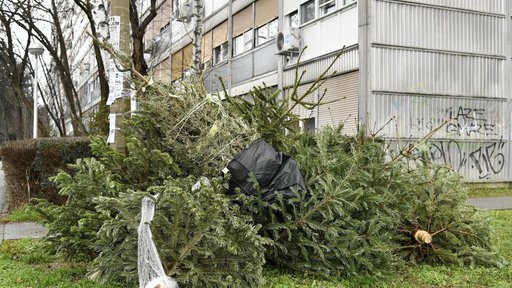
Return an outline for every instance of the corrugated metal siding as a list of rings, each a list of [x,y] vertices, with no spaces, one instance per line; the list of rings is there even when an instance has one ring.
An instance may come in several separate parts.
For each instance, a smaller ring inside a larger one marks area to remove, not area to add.
[[[505,29],[504,16],[500,16],[472,13],[436,7],[412,6],[397,2],[386,2],[376,1],[374,18],[376,25],[372,31],[375,42],[396,45],[476,53],[483,54],[503,55],[505,51],[505,37],[501,37]],[[485,1],[467,1],[471,2],[487,2]]]
[[[319,109],[319,116],[318,127],[329,126],[336,126],[341,123],[344,123],[344,134],[353,135],[357,132],[357,128],[359,87],[359,71],[355,71],[328,79],[320,89],[320,97],[324,89],[328,89],[327,90],[323,100],[324,102],[338,101],[336,102],[320,106]]]
[[[508,177],[510,166],[510,160],[506,141],[502,139],[491,141],[465,141],[453,139],[449,140],[437,140],[429,141],[430,146],[428,154],[431,160],[449,165],[466,179],[473,182],[491,181],[496,182],[509,181]],[[389,150],[397,152],[415,142],[404,139],[400,141],[393,140],[389,145]]]
[[[376,130],[382,128],[380,135],[390,140],[390,150],[396,150],[416,141],[446,122],[444,126],[431,138],[430,159],[449,164],[469,181],[510,181],[510,133],[510,89],[508,84],[510,60],[509,44],[510,17],[505,8],[505,1],[499,0],[479,1],[457,0],[430,0],[420,1],[398,0],[370,0],[368,19],[370,32],[367,46],[363,48],[369,50],[369,63],[366,67],[369,77],[367,103],[365,107],[368,114],[368,125]],[[396,118],[385,126],[392,117]]]
[[[492,13],[501,14],[505,13],[505,0],[424,0],[420,1],[408,0],[401,0],[407,2],[435,5],[455,8],[459,8]]]
[[[476,139],[481,140],[492,140],[501,139],[506,132],[507,123],[505,118],[506,100],[502,99],[478,99],[455,97],[434,97],[415,95],[382,94],[374,93],[370,101],[374,104],[370,113],[370,126],[386,124],[392,117],[396,117],[392,125],[386,125],[381,131],[380,136],[391,138],[421,138],[438,128],[446,122],[444,126],[432,136],[435,138],[466,140]]]
[[[299,76],[305,71],[302,81],[305,82],[316,80],[315,79],[324,72],[327,67],[335,60],[336,54],[331,56],[312,62],[300,65],[298,73]],[[326,75],[336,72],[340,73],[356,69],[359,67],[359,59],[357,47],[351,49],[344,52],[336,61],[332,67]],[[283,86],[286,87],[293,85],[295,78],[295,72],[296,74],[295,66],[288,66],[286,70],[283,75]]]
[[[418,93],[476,96],[493,97],[507,97],[504,91],[505,59],[501,59],[442,53],[381,47],[376,47],[372,49],[374,70],[377,77],[372,77],[372,84],[373,90],[394,91],[404,93]]]
[[[299,105],[297,105],[293,111],[296,115],[297,115],[302,119],[310,118],[314,117],[318,117],[317,109],[306,109],[303,107]],[[312,85],[313,84],[305,84],[298,87],[297,88],[297,93],[298,97],[300,97],[305,94],[309,90]],[[318,102],[318,91],[313,91],[309,96],[304,99],[304,101],[306,101],[310,103],[314,103]],[[289,89],[285,92],[287,93],[291,93],[293,89]]]
[[[322,102],[326,103],[333,102],[333,103],[326,104],[314,109],[306,109],[301,106],[297,106],[293,112],[301,118],[316,118],[316,127],[335,126],[345,122],[344,133],[348,135],[354,135],[357,130],[358,101],[359,93],[359,71],[349,73],[330,78],[319,88],[314,91],[305,100],[311,103],[317,103],[322,94],[326,91]],[[297,90],[299,96],[304,95],[313,83],[308,84],[300,85]],[[291,89],[287,89],[284,93],[291,93]]]

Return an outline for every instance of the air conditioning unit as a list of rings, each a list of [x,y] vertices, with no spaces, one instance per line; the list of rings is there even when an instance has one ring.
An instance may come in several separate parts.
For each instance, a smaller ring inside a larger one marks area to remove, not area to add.
[[[174,12],[174,16],[177,21],[184,22],[189,22],[192,16],[193,12],[193,5],[192,0],[177,0],[178,4]]]
[[[282,55],[287,54],[294,53],[298,53],[300,50],[300,30],[297,28],[292,28],[288,27],[277,33],[276,40],[278,54]]]

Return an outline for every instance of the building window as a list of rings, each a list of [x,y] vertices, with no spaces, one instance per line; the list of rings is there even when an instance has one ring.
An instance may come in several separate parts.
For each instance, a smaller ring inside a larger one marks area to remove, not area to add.
[[[233,39],[233,56],[235,56],[247,51],[251,50],[253,46],[253,30],[249,30],[244,33],[238,36]]]
[[[214,64],[220,63],[221,62],[227,60],[228,52],[228,42],[226,42],[213,49],[213,54],[214,58],[213,60]]]
[[[301,119],[301,123],[300,123],[302,127],[301,127],[302,129],[301,130],[306,133],[314,133],[316,130],[316,121],[314,117],[310,118]]]
[[[311,21],[315,19],[315,0],[310,0],[305,3],[300,5],[301,19],[301,24],[303,24]]]
[[[299,26],[299,21],[298,12],[297,10],[293,12],[292,12],[286,16],[286,19],[288,27],[294,28],[298,28]]]
[[[321,15],[325,15],[330,13],[336,10],[336,1],[334,0],[319,0],[319,10]]]
[[[164,26],[160,28],[160,34],[166,29],[170,26],[170,22],[171,21],[167,22]]]
[[[278,32],[278,19],[275,19],[261,26],[256,29],[256,45],[260,45],[270,40],[276,36]]]
[[[341,0],[342,4],[343,5],[347,5],[351,3],[357,1],[355,0]]]

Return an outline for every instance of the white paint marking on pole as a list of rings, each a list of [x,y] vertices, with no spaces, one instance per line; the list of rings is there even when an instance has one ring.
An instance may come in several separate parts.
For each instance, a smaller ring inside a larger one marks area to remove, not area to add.
[[[114,143],[115,141],[116,123],[116,114],[109,114],[109,135],[107,139],[107,143]]]
[[[108,63],[109,81],[109,95],[107,101],[107,105],[111,105],[115,100],[122,97],[123,85],[126,72],[120,72],[116,64],[115,59],[111,58]],[[119,50],[120,46],[120,26],[121,16],[110,16],[109,19],[109,29],[110,37],[109,41],[112,46],[115,50]]]

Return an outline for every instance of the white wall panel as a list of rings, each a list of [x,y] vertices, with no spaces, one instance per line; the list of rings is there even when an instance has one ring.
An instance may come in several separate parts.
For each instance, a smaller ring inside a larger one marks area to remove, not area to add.
[[[282,0],[283,4],[283,15],[286,15],[298,9],[299,5],[299,1],[297,0]]]
[[[464,178],[470,182],[478,182],[487,181],[500,182],[509,181],[508,176],[511,164],[507,147],[508,143],[502,139],[490,141],[465,141],[453,139],[451,140],[434,140],[428,142],[428,157],[433,161],[451,166],[454,170],[460,173]],[[415,142],[406,140],[396,141],[389,143],[389,148],[390,153],[396,153],[405,147],[409,147],[410,144],[414,144]],[[416,149],[412,154],[420,154]]]
[[[333,55],[316,61],[300,65],[298,69],[298,73],[299,77],[304,71],[302,82],[307,82],[315,80],[320,75],[324,72],[335,59],[336,55]],[[347,71],[353,70],[359,68],[359,59],[357,47],[353,47],[353,48],[346,50],[335,62],[326,75],[329,75],[335,72],[341,73]],[[283,85],[285,88],[294,84],[296,71],[294,65],[289,65],[286,69],[283,75]]]
[[[405,93],[423,93],[428,94],[489,97],[501,98],[508,97],[504,92],[504,77],[505,59],[492,58],[422,51],[380,47],[372,48],[373,64],[372,90],[383,91],[391,91]]]
[[[304,52],[301,60],[306,61],[337,50],[344,46],[348,47],[358,43],[358,16],[357,5],[345,10],[342,10],[327,17],[321,19],[301,29],[302,37],[302,47],[308,47]]]
[[[506,100],[477,99],[458,97],[439,97],[387,94],[376,94],[372,96],[373,109],[370,113],[370,126],[379,129],[392,118],[395,118],[380,131],[380,136],[391,138],[420,138],[441,127],[432,137],[437,138],[464,140],[478,139],[476,140],[493,140],[506,138],[506,132],[510,125],[505,120]]]
[[[420,0],[401,0],[407,2],[435,5],[448,7],[465,9],[498,14],[505,14],[505,0]]]
[[[484,54],[497,55],[505,55],[505,37],[501,37],[505,29],[505,16],[488,15],[440,8],[409,5],[399,2],[388,2],[376,1],[374,15],[375,24],[372,37],[377,43],[385,43],[393,45],[407,46]],[[471,3],[480,1],[467,1]]]

